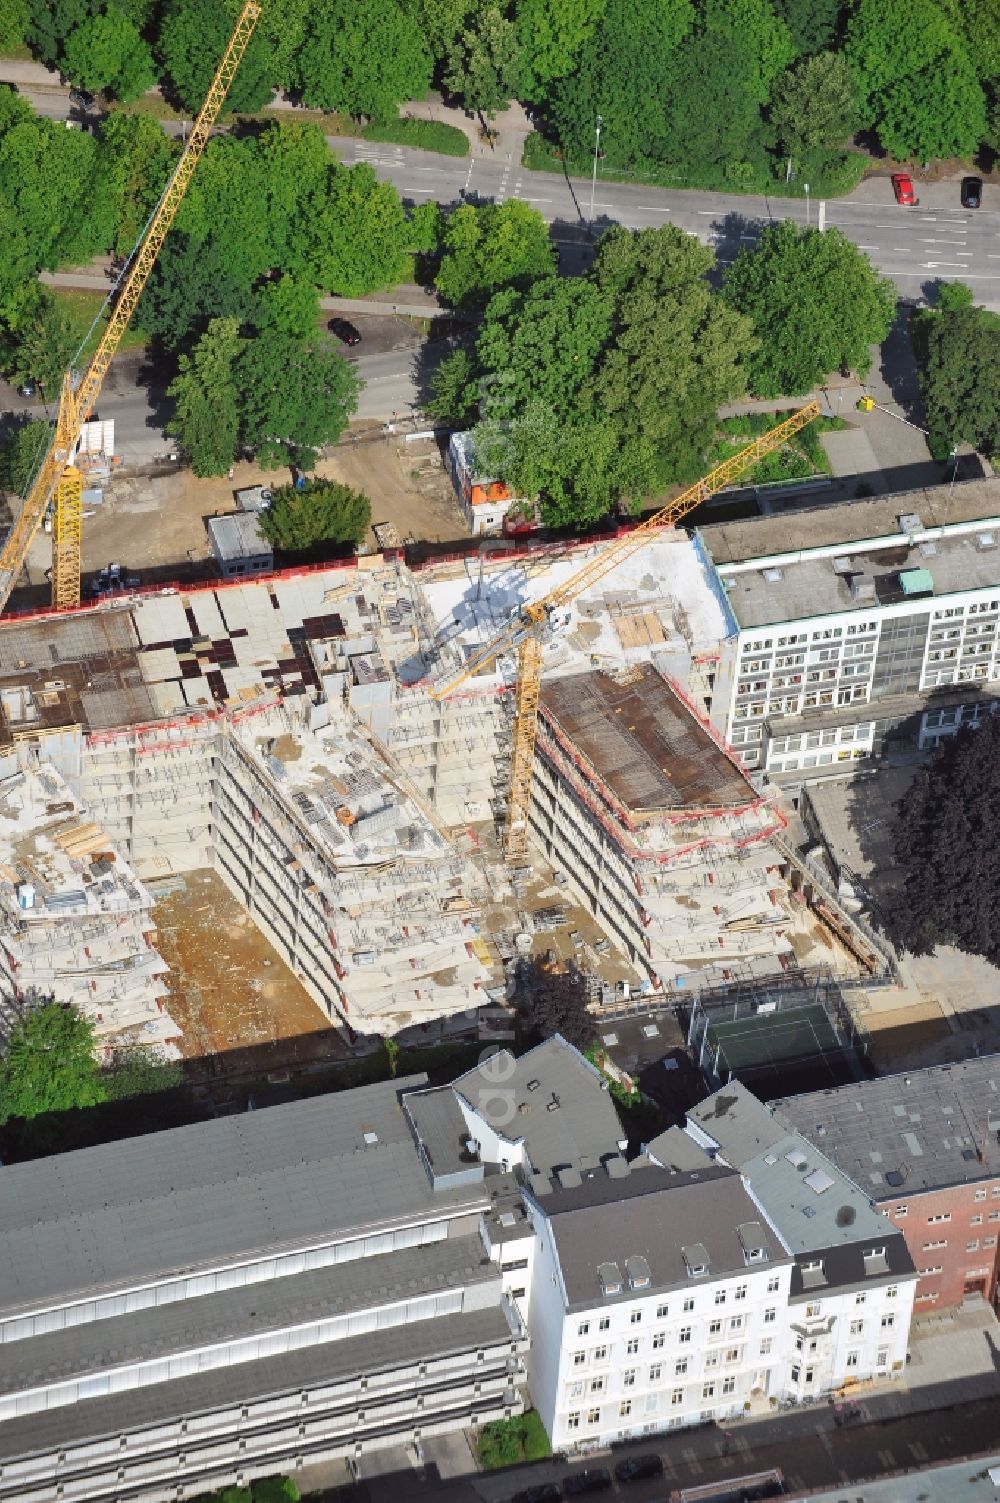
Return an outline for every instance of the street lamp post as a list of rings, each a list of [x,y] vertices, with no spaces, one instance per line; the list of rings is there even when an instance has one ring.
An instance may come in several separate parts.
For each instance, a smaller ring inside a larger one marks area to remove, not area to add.
[[[808,228],[810,224],[810,189],[808,183],[804,183],[803,186],[806,199],[806,227]]]
[[[596,177],[598,161],[600,136],[602,125],[602,117],[598,114],[596,118],[595,133],[595,142],[592,177],[589,223],[592,227],[594,217],[595,203]]]

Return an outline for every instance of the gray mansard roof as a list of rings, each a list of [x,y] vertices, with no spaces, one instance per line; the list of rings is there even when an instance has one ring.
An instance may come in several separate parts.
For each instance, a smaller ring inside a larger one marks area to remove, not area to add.
[[[628,1260],[646,1260],[651,1283],[637,1292],[645,1295],[680,1287],[691,1288],[700,1281],[689,1274],[689,1256],[695,1249],[706,1254],[706,1277],[711,1280],[746,1272],[747,1262],[740,1227],[747,1236],[751,1226],[765,1256],[760,1261],[772,1264],[790,1261],[776,1237],[762,1221],[760,1210],[745,1189],[740,1175],[727,1168],[707,1163],[700,1172],[671,1173],[658,1167],[639,1164],[622,1179],[610,1177],[605,1170],[591,1171],[576,1188],[555,1188],[540,1195],[533,1185],[537,1206],[548,1217],[570,1307],[583,1307],[616,1302],[602,1292],[601,1265],[613,1265],[625,1276]],[[625,1277],[619,1299],[632,1300],[637,1296]]]
[[[432,1190],[397,1098],[403,1091],[427,1084],[425,1075],[392,1081],[0,1169],[0,1313],[47,1306],[84,1293],[146,1282],[172,1274],[221,1265],[245,1256],[339,1238],[352,1232],[434,1217],[483,1200],[483,1188]]]

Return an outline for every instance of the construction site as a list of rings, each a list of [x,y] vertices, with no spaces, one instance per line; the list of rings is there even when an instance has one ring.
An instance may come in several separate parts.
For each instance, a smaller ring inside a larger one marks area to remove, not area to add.
[[[91,605],[81,602],[84,503],[109,434],[94,435],[98,395],[205,148],[260,15],[258,0],[246,0],[171,176],[104,308],[106,319],[86,368],[66,372],[51,437],[0,553],[0,611],[6,608],[44,521],[51,530],[51,611],[0,623],[0,898],[0,934],[12,1007],[38,994],[85,998],[105,1046],[144,1040],[174,1052],[241,1046],[256,1038],[303,1032],[300,1007],[237,1007],[205,972],[166,986],[147,880],[176,902],[178,882],[206,872],[220,880],[317,1008],[317,1028],[335,1028],[345,1043],[471,1017],[505,995],[505,961],[552,947],[548,936],[565,926],[604,1006],[635,987],[655,992],[794,968],[837,944],[780,844],[785,816],[762,786],[753,786],[706,719],[729,614],[698,542],[669,529],[819,415],[814,401],[778,424],[640,525],[603,540],[519,550],[510,542],[411,569],[395,545],[342,566],[272,573],[270,555],[223,568],[224,583],[144,591],[118,564]],[[173,940],[174,963],[197,968],[198,954]],[[858,947],[844,946],[844,966],[858,964]]]
[[[85,1003],[106,1041],[141,1039],[190,1054],[167,994],[185,994],[184,978],[165,979],[150,891],[209,871],[219,878],[316,1008],[315,1029],[337,1028],[346,1042],[468,1016],[503,994],[504,965],[525,938],[544,953],[556,933],[574,936],[570,954],[598,977],[598,1002],[630,992],[743,979],[831,959],[831,935],[789,886],[787,865],[772,839],[784,823],[780,809],[753,786],[695,709],[722,623],[693,540],[667,532],[570,607],[546,656],[527,860],[511,866],[501,849],[512,752],[514,660],[502,658],[444,698],[436,690],[509,616],[608,547],[603,543],[451,559],[410,570],[397,555],[178,592],[158,591],[0,624],[0,766],[3,953],[12,997],[47,989]],[[274,1013],[247,1028],[234,1001],[229,1018],[201,1020],[203,1050],[304,1031],[309,1019],[279,991]],[[191,972],[191,987],[211,984],[225,1013],[226,989]]]

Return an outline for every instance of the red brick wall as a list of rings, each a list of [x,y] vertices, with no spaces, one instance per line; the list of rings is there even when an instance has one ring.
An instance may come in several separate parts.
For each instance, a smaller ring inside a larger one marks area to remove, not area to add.
[[[981,1284],[986,1298],[992,1303],[996,1300],[1000,1235],[1000,1176],[978,1183],[907,1195],[905,1189],[893,1200],[882,1198],[880,1208],[903,1234],[920,1277],[916,1291],[915,1314],[961,1304],[967,1291]]]

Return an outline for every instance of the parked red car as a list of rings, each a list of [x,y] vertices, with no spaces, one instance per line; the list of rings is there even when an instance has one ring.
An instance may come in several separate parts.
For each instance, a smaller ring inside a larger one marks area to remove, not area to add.
[[[911,178],[907,173],[892,174],[891,181],[897,203],[904,205],[914,205],[917,203]]]

